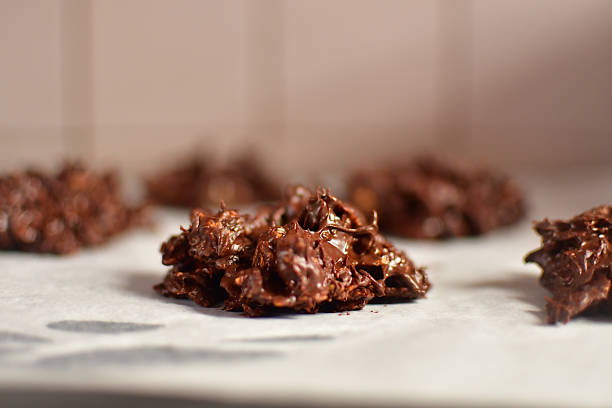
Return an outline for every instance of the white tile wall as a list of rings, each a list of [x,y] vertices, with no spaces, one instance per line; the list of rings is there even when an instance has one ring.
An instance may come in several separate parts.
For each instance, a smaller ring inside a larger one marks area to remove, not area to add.
[[[228,156],[232,147],[246,140],[252,150],[265,156],[265,165],[292,180],[313,172],[313,164],[326,171],[359,166],[374,152],[375,160],[400,160],[421,149],[442,146],[509,166],[596,162],[607,163],[612,149],[612,51],[612,3],[608,0],[551,0],[525,1],[497,0],[329,0],[272,0],[261,2],[242,0],[0,0],[0,170],[34,161],[49,164],[68,154],[91,157],[98,164],[117,164],[125,169],[144,171],[157,166],[167,155],[204,150]]]
[[[473,90],[472,133],[466,144],[471,149],[489,153],[505,162],[542,163],[546,165],[583,163],[593,160],[597,163],[609,163],[612,152],[612,2],[608,0],[539,0],[534,2],[491,0],[474,1],[473,42]]]
[[[45,165],[52,163],[56,156],[63,154],[64,146],[62,135],[62,83],[61,79],[62,55],[60,36],[61,12],[59,0],[1,0],[0,5],[0,168],[11,169],[35,161]]]
[[[398,144],[407,153],[430,142],[434,134],[433,124],[436,99],[437,3],[429,1],[402,1],[350,0],[332,1],[317,0],[313,1],[289,1],[285,3],[284,30],[285,79],[286,87],[285,113],[287,148],[308,153],[298,156],[296,165],[300,169],[306,169],[312,160],[324,168],[336,170],[346,166],[353,167],[363,165],[377,151],[380,159],[389,155],[404,156],[398,151]]]

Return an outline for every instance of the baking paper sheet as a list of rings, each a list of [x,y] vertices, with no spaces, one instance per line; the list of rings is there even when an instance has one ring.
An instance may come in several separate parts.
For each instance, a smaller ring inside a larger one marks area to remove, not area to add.
[[[540,244],[528,221],[483,237],[435,243],[393,239],[419,265],[426,265],[433,285],[427,299],[416,302],[366,306],[362,311],[311,315],[289,315],[255,319],[216,309],[201,308],[190,302],[161,298],[151,288],[166,273],[158,251],[160,243],[187,221],[186,212],[160,211],[160,223],[155,230],[130,233],[102,248],[86,250],[69,257],[0,253],[0,390],[63,390],[69,392],[116,392],[225,401],[259,403],[450,405],[510,405],[583,406],[612,405],[612,354],[612,318],[577,318],[565,326],[544,325],[543,303],[546,292],[537,285],[538,267],[523,264],[523,255]],[[530,200],[530,218],[567,217],[601,203],[612,203],[612,169],[594,169],[569,176],[560,174],[525,178]]]

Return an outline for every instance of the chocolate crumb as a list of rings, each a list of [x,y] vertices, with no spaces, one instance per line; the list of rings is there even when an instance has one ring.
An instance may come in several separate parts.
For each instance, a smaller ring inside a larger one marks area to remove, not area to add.
[[[503,226],[511,224],[521,219],[525,212],[523,196],[516,184],[503,174],[454,159],[431,156],[422,156],[404,166],[375,169],[371,171],[359,171],[352,176],[349,186],[352,201],[364,212],[375,210],[379,212],[380,226],[383,231],[405,237],[425,239],[441,239],[460,236],[479,235]]]
[[[161,248],[163,264],[172,266],[163,282],[155,286],[156,291],[166,296],[191,299],[201,306],[210,307],[222,302],[226,310],[243,311],[249,316],[258,316],[285,311],[314,313],[318,311],[337,312],[361,309],[373,298],[392,299],[413,299],[425,297],[430,285],[424,270],[416,267],[404,253],[398,250],[379,233],[375,213],[372,221],[368,222],[360,212],[331,195],[329,191],[321,188],[314,192],[302,186],[291,186],[280,204],[261,207],[254,216],[227,209],[223,206],[216,214],[198,209],[192,211],[190,226],[163,244]]]
[[[230,205],[245,204],[276,199],[280,195],[275,186],[264,174],[254,160],[246,158],[241,158],[225,166],[216,165],[207,160],[199,158],[194,158],[189,162],[161,172],[148,178],[146,182],[149,196],[153,201],[165,205],[191,208],[218,204],[221,200]]]
[[[609,294],[612,281],[612,206],[599,206],[565,221],[560,220],[550,221],[548,219],[535,223],[535,231],[542,236],[542,247],[527,255],[524,261],[539,264],[543,271],[540,280],[541,285],[552,292],[552,298],[546,298],[547,303],[546,308],[549,323],[561,322],[566,324],[572,317],[585,312],[610,312],[612,308],[612,299]]]
[[[82,247],[102,244],[113,236],[134,226],[148,224],[147,204],[129,208],[120,198],[118,181],[113,173],[95,174],[79,164],[67,164],[54,176],[34,170],[14,173],[0,177],[0,249],[33,252],[63,254],[73,253]]]

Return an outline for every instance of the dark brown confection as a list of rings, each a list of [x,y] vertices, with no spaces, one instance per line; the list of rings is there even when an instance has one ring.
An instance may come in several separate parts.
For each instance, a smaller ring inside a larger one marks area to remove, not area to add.
[[[379,212],[380,226],[383,231],[405,237],[425,239],[442,239],[457,236],[478,235],[502,226],[514,223],[524,215],[523,197],[518,187],[504,175],[484,168],[480,168],[453,160],[445,160],[433,157],[421,157],[402,167],[383,168],[372,171],[362,171],[353,175],[349,183],[349,188],[352,202],[364,212],[375,210]]]
[[[549,323],[561,322],[566,323],[574,316],[586,311],[610,311],[612,304],[610,293],[612,278],[612,206],[600,206],[583,213],[567,221],[550,221],[546,219],[535,224],[535,229],[542,237],[542,247],[526,256],[526,262],[536,263],[542,267],[543,271],[540,281],[543,286],[552,292],[552,299],[547,298],[547,313]]]
[[[265,201],[278,198],[279,192],[256,165],[254,161],[245,158],[239,159],[225,167],[209,164],[205,159],[194,158],[190,162],[162,172],[149,178],[146,183],[149,196],[153,201],[166,205],[191,208],[212,205],[217,205],[221,200],[230,205],[244,204],[261,201]]]
[[[66,164],[57,175],[48,175],[33,170],[6,175],[0,178],[0,249],[62,254],[72,253],[84,246],[98,245],[106,241],[112,236],[138,224],[144,224],[147,219],[144,206],[132,208],[125,205],[120,198],[117,181],[112,173],[95,174],[76,164]]]
[[[398,250],[379,233],[375,216],[372,222],[367,222],[362,214],[320,188],[314,192],[300,185],[289,188],[283,201],[279,205],[263,207],[253,216],[241,214],[237,211],[223,208],[215,214],[195,209],[191,216],[191,226],[182,230],[181,234],[171,238],[161,246],[163,264],[172,266],[163,282],[154,288],[165,296],[191,299],[201,306],[208,307],[223,302],[226,310],[243,311],[251,317],[282,311],[313,313],[320,311],[342,311],[360,309],[374,298],[414,299],[424,297],[430,286],[424,270],[415,267],[405,254]]]

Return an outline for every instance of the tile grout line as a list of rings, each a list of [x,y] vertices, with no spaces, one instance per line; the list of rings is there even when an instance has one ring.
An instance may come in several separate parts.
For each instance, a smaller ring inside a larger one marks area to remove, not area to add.
[[[90,159],[95,156],[94,98],[93,79],[94,74],[93,57],[93,0],[62,0],[60,22],[62,54],[61,58],[62,110],[62,135],[64,158],[77,159]]]

